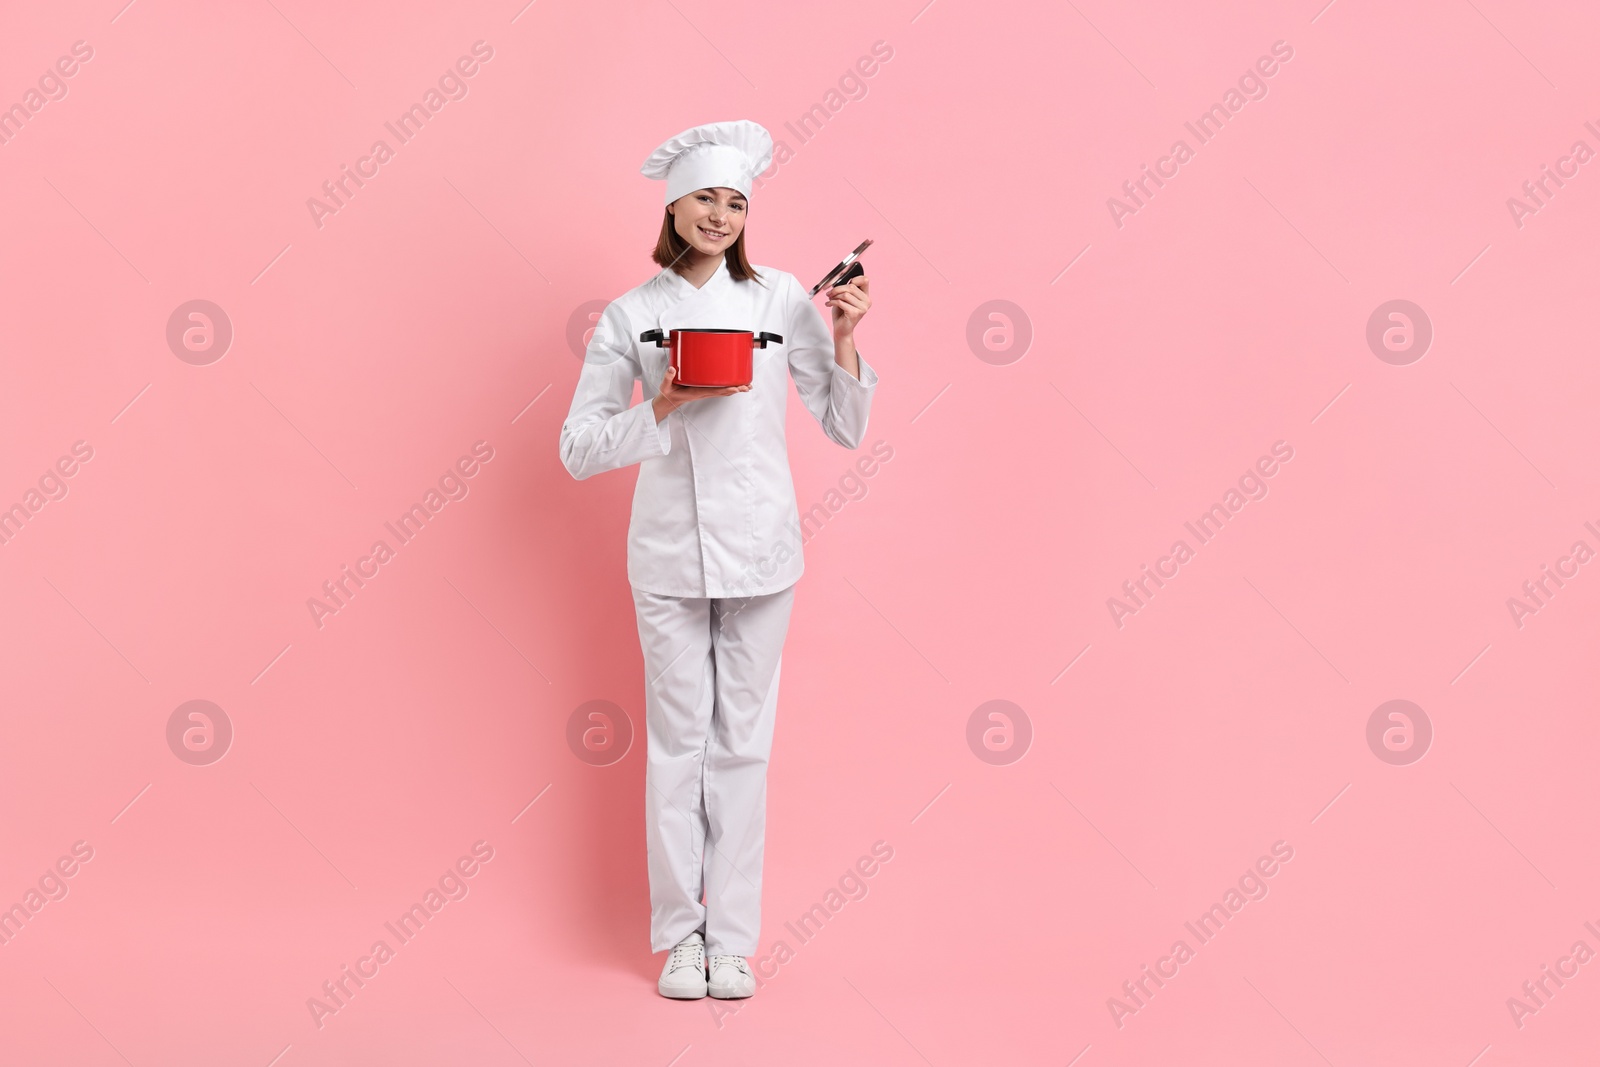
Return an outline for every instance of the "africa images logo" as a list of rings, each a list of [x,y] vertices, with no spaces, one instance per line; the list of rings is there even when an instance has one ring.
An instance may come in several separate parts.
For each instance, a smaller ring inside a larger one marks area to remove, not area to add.
[[[1295,857],[1294,847],[1284,840],[1273,842],[1269,855],[1262,855],[1206,910],[1196,920],[1184,922],[1183,926],[1196,943],[1192,946],[1183,937],[1174,941],[1167,954],[1158,958],[1153,966],[1144,964],[1138,977],[1123,982],[1122,997],[1107,997],[1107,1008],[1118,1030],[1125,1026],[1127,1018],[1140,1013],[1164,986],[1180,974],[1181,968],[1195,959],[1199,949],[1216,938],[1231,919],[1235,917],[1250,903],[1264,900],[1270,892],[1268,881]]]
[[[1141,165],[1141,176],[1122,183],[1126,201],[1113,196],[1106,199],[1111,220],[1119,230],[1123,228],[1127,217],[1138,214],[1168,181],[1177,177],[1182,166],[1194,159],[1198,150],[1219,135],[1227,124],[1250,102],[1264,99],[1269,91],[1267,81],[1294,57],[1294,50],[1285,40],[1278,40],[1271,46],[1271,55],[1260,56],[1237,80],[1236,87],[1230,86],[1220,100],[1201,113],[1194,121],[1182,124],[1197,141],[1193,147],[1182,137],[1174,141],[1168,154],[1157,159],[1153,170],[1148,164]]]
[[[382,166],[394,159],[398,147],[409,143],[448,102],[463,100],[470,91],[469,81],[495,54],[492,46],[481,39],[473,43],[470,56],[462,55],[424,93],[420,102],[414,102],[392,122],[385,121],[384,127],[396,140],[394,148],[382,137],[373,142],[368,154],[357,159],[353,168],[341,163],[339,176],[322,183],[323,200],[315,196],[307,198],[306,205],[316,229],[323,230],[326,217],[338,214],[368,181],[377,177]]]
[[[1230,486],[1221,498],[1192,521],[1183,522],[1184,529],[1195,539],[1195,547],[1181,537],[1173,543],[1168,554],[1156,559],[1154,565],[1142,564],[1140,577],[1123,581],[1123,597],[1107,597],[1106,605],[1112,621],[1119,630],[1125,626],[1125,619],[1142,611],[1166,583],[1179,575],[1181,567],[1195,558],[1197,550],[1213,540],[1233,517],[1243,510],[1247,502],[1264,500],[1270,492],[1267,481],[1294,457],[1294,448],[1282,439],[1273,444],[1270,455],[1263,455],[1238,478],[1236,488]]]
[[[373,942],[367,955],[359,956],[352,965],[342,965],[337,976],[322,983],[321,996],[307,997],[306,1006],[318,1030],[323,1029],[327,1017],[335,1015],[347,1007],[356,994],[381,973],[383,968],[394,960],[399,949],[410,943],[449,903],[463,901],[470,892],[470,882],[496,855],[490,842],[480,839],[473,844],[470,855],[462,855],[439,876],[435,884],[428,886],[419,899],[395,919],[382,924],[395,943],[381,937]]]

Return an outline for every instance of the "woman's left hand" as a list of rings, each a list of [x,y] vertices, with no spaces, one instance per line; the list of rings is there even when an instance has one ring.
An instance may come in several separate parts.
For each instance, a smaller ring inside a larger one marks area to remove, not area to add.
[[[832,321],[834,338],[836,342],[852,337],[855,326],[871,307],[867,277],[863,276],[852,280],[848,284],[829,288],[826,306],[833,308]]]

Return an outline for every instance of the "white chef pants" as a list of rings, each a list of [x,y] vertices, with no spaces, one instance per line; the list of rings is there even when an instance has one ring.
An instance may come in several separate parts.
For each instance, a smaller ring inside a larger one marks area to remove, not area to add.
[[[646,679],[647,770],[645,798],[652,951],[668,950],[696,929],[704,933],[707,954],[756,955],[758,945],[765,822],[766,774],[773,734],[781,656],[794,595],[792,586],[776,593],[742,598],[676,598],[633,589]]]

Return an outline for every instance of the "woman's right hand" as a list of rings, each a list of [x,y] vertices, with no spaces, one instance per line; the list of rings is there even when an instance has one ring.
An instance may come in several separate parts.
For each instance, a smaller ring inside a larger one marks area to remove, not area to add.
[[[749,385],[722,387],[694,387],[678,385],[675,380],[675,368],[668,364],[657,394],[652,403],[655,419],[658,424],[679,406],[692,401],[709,397],[724,396],[751,390]]]

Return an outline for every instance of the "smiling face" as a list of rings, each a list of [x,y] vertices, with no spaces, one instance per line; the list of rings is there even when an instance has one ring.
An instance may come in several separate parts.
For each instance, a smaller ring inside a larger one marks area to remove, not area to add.
[[[744,195],[731,188],[699,189],[673,202],[666,210],[673,216],[675,232],[702,256],[719,256],[732,246],[742,232],[748,208]]]

